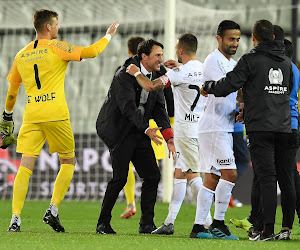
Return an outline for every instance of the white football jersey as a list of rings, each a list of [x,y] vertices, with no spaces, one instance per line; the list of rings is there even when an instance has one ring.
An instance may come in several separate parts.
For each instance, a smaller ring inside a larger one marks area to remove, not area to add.
[[[199,123],[199,133],[218,131],[229,132],[233,132],[235,121],[235,116],[236,102],[237,92],[234,92],[225,97],[216,97],[212,94],[209,94],[207,98],[205,98],[203,109],[200,116]],[[232,59],[228,60],[217,48],[216,50],[208,55],[204,62],[203,67],[203,80],[205,81],[212,80],[216,81],[226,76],[228,72],[232,71],[236,64],[236,61]]]
[[[200,95],[200,89],[203,84],[203,70],[202,72],[203,65],[200,61],[196,60],[190,60],[185,64],[175,68],[167,72],[167,76],[170,82],[173,87],[174,97],[175,118],[174,123],[174,136],[178,137],[182,137],[197,138],[198,125],[198,121],[203,105],[203,101],[204,97]]]

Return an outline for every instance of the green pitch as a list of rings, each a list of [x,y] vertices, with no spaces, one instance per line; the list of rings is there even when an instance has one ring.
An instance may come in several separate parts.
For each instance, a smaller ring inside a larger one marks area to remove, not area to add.
[[[139,206],[137,215],[130,219],[123,220],[119,217],[125,207],[125,203],[117,203],[113,211],[113,218],[111,224],[117,235],[99,235],[95,233],[97,221],[99,214],[101,202],[62,202],[60,209],[60,218],[62,225],[66,228],[66,233],[56,233],[47,225],[42,222],[42,218],[45,211],[49,204],[49,201],[26,201],[23,211],[21,229],[21,233],[9,233],[7,230],[11,217],[11,201],[0,201],[0,248],[3,249],[133,249],[173,249],[218,249],[222,248],[227,250],[236,249],[299,249],[300,243],[300,236],[296,236],[292,234],[292,240],[286,242],[282,241],[268,242],[249,242],[246,232],[242,229],[238,229],[229,223],[229,218],[245,218],[248,214],[250,210],[250,206],[245,206],[228,210],[226,217],[226,221],[232,233],[239,237],[241,241],[190,239],[189,234],[193,225],[195,214],[195,206],[191,204],[184,204],[181,209],[175,224],[175,234],[170,236],[148,235],[139,235],[138,231],[140,211]],[[168,204],[160,203],[156,203],[155,222],[159,227],[167,215],[168,208]],[[278,208],[275,232],[280,231],[281,216],[281,212]],[[296,223],[299,219],[296,217]]]

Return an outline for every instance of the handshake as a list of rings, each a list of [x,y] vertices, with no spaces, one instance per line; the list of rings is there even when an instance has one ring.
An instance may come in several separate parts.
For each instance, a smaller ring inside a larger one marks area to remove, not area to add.
[[[2,140],[2,144],[0,147],[1,149],[5,149],[9,146],[17,143],[17,139],[14,138],[14,133],[13,135],[14,129],[14,125],[12,117],[12,112],[11,114],[7,114],[4,110],[2,119],[0,123],[0,133]]]

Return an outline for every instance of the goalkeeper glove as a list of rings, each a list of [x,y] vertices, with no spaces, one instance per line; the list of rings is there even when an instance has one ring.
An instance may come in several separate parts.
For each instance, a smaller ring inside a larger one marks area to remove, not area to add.
[[[8,134],[10,135],[3,135],[2,138],[2,145],[0,147],[1,149],[5,149],[9,146],[13,144],[17,144],[17,139],[15,139],[13,134]]]
[[[12,118],[13,114],[7,114],[4,110],[2,120],[0,123],[0,132],[2,139],[2,144],[0,147],[0,148],[5,149],[10,145],[18,143],[17,142],[17,141],[14,137],[13,133],[14,129],[14,125],[13,120]]]
[[[8,135],[13,134],[14,128],[13,118],[12,120],[13,113],[9,114],[7,114],[4,110],[2,120],[0,123],[0,132],[5,135]]]

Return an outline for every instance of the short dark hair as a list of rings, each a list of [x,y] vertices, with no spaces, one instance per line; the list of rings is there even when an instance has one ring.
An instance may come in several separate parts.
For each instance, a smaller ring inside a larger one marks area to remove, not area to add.
[[[252,33],[255,37],[257,41],[261,42],[265,41],[269,41],[273,39],[274,32],[274,28],[271,22],[267,20],[259,20],[255,22],[252,28]]]
[[[284,32],[282,28],[278,25],[273,25],[275,40],[278,40],[283,41],[284,39]]]
[[[219,25],[217,31],[217,35],[218,35],[223,38],[227,29],[228,30],[236,29],[240,30],[240,25],[235,22],[231,20],[223,20]]]
[[[54,11],[44,9],[40,9],[36,11],[33,18],[33,23],[35,28],[37,32],[43,32],[44,26],[46,23],[52,24],[52,18],[58,18],[58,14]]]
[[[146,40],[142,37],[137,36],[135,37],[130,37],[127,43],[128,48],[133,55],[136,55],[137,54],[137,50],[139,43],[144,41]]]
[[[289,40],[288,39],[284,39],[285,51],[285,55],[289,57],[289,58],[293,58],[292,57],[294,53],[294,47],[293,43]]]
[[[163,50],[164,46],[162,44],[152,39],[147,39],[149,40],[146,40],[142,42],[138,45],[138,48],[137,53],[140,60],[142,60],[142,53],[144,53],[149,56],[152,50],[152,47],[155,45],[161,47]]]
[[[186,33],[178,37],[178,44],[181,49],[182,47],[185,53],[190,55],[191,54],[195,54],[197,51],[198,42],[196,36],[190,33]]]

